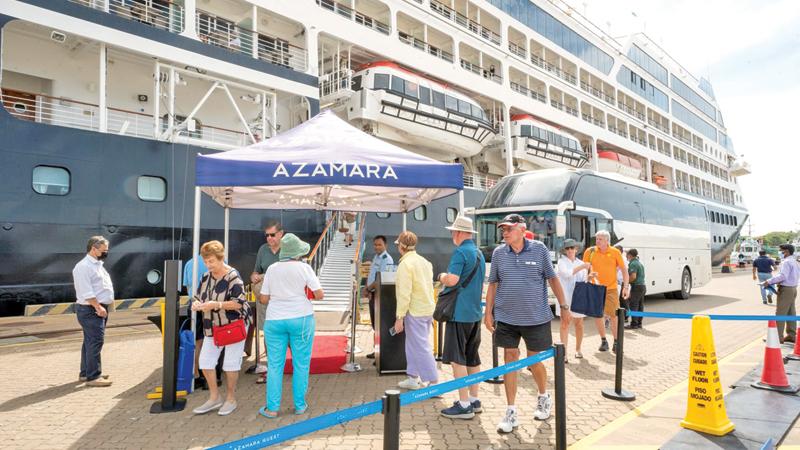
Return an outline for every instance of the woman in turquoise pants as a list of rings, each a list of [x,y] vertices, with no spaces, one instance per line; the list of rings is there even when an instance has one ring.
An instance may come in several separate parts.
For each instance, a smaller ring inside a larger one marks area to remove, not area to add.
[[[310,296],[319,301],[324,295],[319,280],[310,266],[300,259],[309,252],[310,246],[291,233],[287,233],[282,237],[279,257],[280,261],[271,265],[265,274],[259,300],[263,304],[268,304],[264,329],[267,351],[268,366],[266,390],[266,406],[259,410],[260,414],[271,419],[277,417],[280,409],[284,367],[287,353],[287,347],[291,346],[293,371],[292,381],[294,408],[295,414],[304,414],[308,406],[305,399],[307,389],[315,324]]]

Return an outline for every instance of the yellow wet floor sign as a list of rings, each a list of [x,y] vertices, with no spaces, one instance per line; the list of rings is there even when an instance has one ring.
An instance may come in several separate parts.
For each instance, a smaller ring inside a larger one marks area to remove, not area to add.
[[[725,435],[734,429],[734,425],[729,419],[726,412],[719,374],[710,320],[709,316],[694,316],[692,323],[691,352],[690,360],[687,410],[685,418],[680,424],[685,428],[719,436]]]

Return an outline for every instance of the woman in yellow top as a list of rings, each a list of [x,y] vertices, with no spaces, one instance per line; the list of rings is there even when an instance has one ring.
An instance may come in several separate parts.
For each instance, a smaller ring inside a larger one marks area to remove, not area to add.
[[[396,278],[395,282],[397,303],[395,329],[399,333],[405,331],[405,348],[408,378],[397,385],[402,388],[416,390],[438,382],[438,374],[430,340],[433,319],[432,317],[435,307],[433,295],[433,272],[431,263],[415,252],[418,239],[414,232],[404,231],[395,242],[401,255],[400,261],[396,271]]]

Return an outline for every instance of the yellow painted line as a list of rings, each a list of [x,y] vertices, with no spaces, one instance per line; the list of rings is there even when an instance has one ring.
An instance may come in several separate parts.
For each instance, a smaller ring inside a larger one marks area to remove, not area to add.
[[[651,409],[655,407],[668,398],[688,389],[688,376],[687,379],[669,388],[665,391],[641,405],[628,412],[611,422],[605,425],[569,447],[572,450],[578,450],[590,448],[594,449],[603,447],[594,445],[603,438],[614,432]],[[763,344],[763,337],[757,339],[719,360],[718,364],[723,365],[727,364],[732,360],[759,344]],[[609,448],[615,447],[620,448],[624,446],[610,446]]]
[[[84,337],[78,337],[74,338],[48,339],[44,339],[39,341],[27,342],[11,344],[4,345],[0,343],[0,349],[8,348],[41,344],[59,343],[64,342],[78,341],[82,341]],[[128,332],[122,333],[106,334],[106,338],[121,336],[126,336],[136,334],[151,334],[146,331],[137,330],[133,330]]]

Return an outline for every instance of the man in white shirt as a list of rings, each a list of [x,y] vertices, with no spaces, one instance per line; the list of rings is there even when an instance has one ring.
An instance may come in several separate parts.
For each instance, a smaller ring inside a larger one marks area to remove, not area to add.
[[[108,306],[113,303],[114,297],[113,285],[110,276],[103,266],[103,262],[108,255],[109,243],[107,239],[101,236],[93,236],[87,242],[87,255],[74,267],[73,272],[74,285],[76,293],[76,304],[75,308],[78,321],[82,328],[84,337],[81,352],[81,359],[79,381],[85,381],[87,386],[100,387],[108,386],[112,384],[107,375],[102,375],[101,360],[101,352],[104,342],[104,334],[108,316]]]

